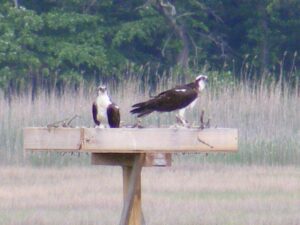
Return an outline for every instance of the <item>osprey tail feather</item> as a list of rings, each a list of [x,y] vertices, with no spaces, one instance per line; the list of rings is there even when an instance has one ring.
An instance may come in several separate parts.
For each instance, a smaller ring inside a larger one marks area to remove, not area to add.
[[[149,104],[149,100],[148,102],[143,102],[135,104],[131,107],[135,108],[130,111],[133,114],[139,114],[136,116],[141,117],[147,115],[153,112],[155,110],[151,109],[151,104]]]

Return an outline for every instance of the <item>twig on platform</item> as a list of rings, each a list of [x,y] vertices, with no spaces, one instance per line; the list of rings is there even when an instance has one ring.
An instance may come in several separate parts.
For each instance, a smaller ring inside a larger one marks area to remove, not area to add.
[[[208,118],[208,119],[205,123],[204,119],[204,115],[205,111],[203,110],[202,109],[200,116],[200,127],[198,128],[202,129],[206,128],[210,128],[210,118]]]
[[[71,122],[75,119],[80,117],[80,116],[76,114],[70,118],[66,118],[66,119],[54,122],[47,125],[48,130],[50,128],[66,127],[72,127],[71,124]]]
[[[213,146],[202,140],[198,137],[198,141],[204,144],[205,145],[206,145],[211,148],[215,148]]]
[[[131,127],[134,128],[143,128],[145,127],[141,125],[141,121],[142,122],[140,118],[138,118],[136,123]]]
[[[210,126],[210,118],[209,118],[206,123],[204,120],[204,112],[205,114],[204,110],[202,110],[200,116],[200,127],[198,128],[202,129],[209,128]],[[202,140],[198,137],[198,141],[211,148],[215,148],[214,147]]]

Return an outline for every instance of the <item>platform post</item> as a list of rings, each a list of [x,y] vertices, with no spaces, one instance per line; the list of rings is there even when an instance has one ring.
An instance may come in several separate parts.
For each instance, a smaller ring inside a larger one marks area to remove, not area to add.
[[[145,158],[145,154],[136,154],[134,161],[132,166],[122,166],[123,176],[123,191],[124,201],[121,219],[120,221],[120,225],[142,225],[143,223],[141,203],[141,172],[142,168]]]

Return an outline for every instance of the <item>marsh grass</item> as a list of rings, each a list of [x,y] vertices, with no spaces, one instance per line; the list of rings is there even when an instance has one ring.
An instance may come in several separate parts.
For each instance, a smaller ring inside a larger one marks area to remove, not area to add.
[[[251,82],[245,81],[241,82],[237,81],[218,83],[213,78],[211,84],[204,92],[194,109],[187,111],[186,118],[195,126],[199,124],[199,117],[201,110],[205,110],[205,116],[211,117],[211,126],[239,128],[239,152],[235,154],[186,155],[182,157],[174,157],[179,162],[188,160],[202,163],[213,162],[232,164],[291,165],[300,165],[300,145],[299,141],[300,119],[300,98],[297,90],[289,88],[288,84],[282,81],[276,83],[267,81]],[[95,86],[82,84],[76,92],[71,88],[66,87],[62,95],[57,95],[54,91],[49,94],[40,89],[37,96],[33,102],[29,93],[11,97],[11,102],[6,101],[2,92],[0,91],[0,158],[1,164],[24,164],[24,157],[22,143],[22,129],[27,126],[43,126],[77,114],[81,117],[75,120],[71,125],[89,127],[93,126],[91,111],[91,104],[95,97]],[[135,123],[135,118],[129,114],[131,104],[147,99],[150,96],[177,85],[179,80],[162,78],[155,87],[147,85],[147,80],[129,77],[117,85],[114,81],[108,84],[111,97],[121,108],[122,124],[126,125]],[[80,158],[68,155],[63,157],[56,154],[29,155],[29,163],[38,164],[56,164],[60,165],[73,164],[83,164],[88,162],[88,156],[82,154]],[[148,127],[156,127],[169,126],[175,122],[174,113],[154,113],[143,119],[143,124]]]

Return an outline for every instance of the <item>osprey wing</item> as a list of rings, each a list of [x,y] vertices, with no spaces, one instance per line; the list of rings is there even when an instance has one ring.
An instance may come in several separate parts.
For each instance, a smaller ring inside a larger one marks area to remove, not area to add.
[[[155,97],[156,104],[155,105],[155,110],[161,112],[168,112],[181,109],[187,106],[197,98],[198,94],[198,92],[194,89],[188,87],[182,86],[183,87],[179,87],[171,89],[162,93]]]
[[[96,104],[96,102],[94,102],[92,106],[92,111],[93,119],[96,125],[99,126],[100,125],[100,121],[98,121],[97,116],[98,112]]]
[[[115,104],[113,103],[109,105],[107,109],[107,115],[109,126],[112,128],[116,128],[120,127],[120,114],[119,107]]]
[[[153,111],[164,112],[168,112],[176,110],[181,109],[187,106],[197,98],[198,94],[197,90],[191,87],[186,85],[182,85],[172,89],[165,91],[161,93],[155,97],[149,100],[144,102],[138,103],[132,106],[135,109],[131,110],[131,113],[136,114],[138,114],[138,118],[139,117],[152,113]]]

